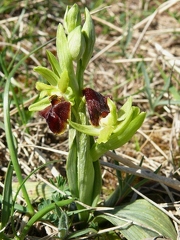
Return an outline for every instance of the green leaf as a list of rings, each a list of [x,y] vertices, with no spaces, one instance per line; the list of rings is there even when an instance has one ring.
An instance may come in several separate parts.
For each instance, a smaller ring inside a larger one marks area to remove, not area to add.
[[[59,219],[58,228],[58,236],[60,239],[64,239],[68,233],[68,228],[69,230],[68,224],[69,226],[67,213],[57,206],[56,205],[56,210],[58,214]]]
[[[60,65],[57,59],[51,52],[47,50],[47,56],[52,68],[54,73],[58,76],[60,77],[60,75],[62,71],[60,67]]]
[[[144,76],[145,86],[144,88],[147,98],[149,101],[150,106],[151,110],[154,110],[154,104],[152,96],[151,88],[150,83],[150,79],[146,70],[144,63],[142,63],[141,68],[141,70]]]
[[[25,185],[28,192],[29,197],[32,202],[36,199],[38,199],[42,198],[47,199],[52,197],[52,193],[54,192],[54,189],[48,185],[42,182],[37,181],[33,181],[30,180],[26,181]],[[14,191],[17,191],[19,188],[19,183],[17,182],[13,182],[12,187]]]
[[[97,231],[95,229],[91,228],[87,228],[79,231],[77,231],[69,236],[68,239],[72,239],[76,238],[77,240],[77,237],[80,237],[90,233],[97,233]]]
[[[71,128],[70,127],[69,134],[69,152],[66,165],[66,169],[68,181],[68,183],[72,196],[77,198],[79,195],[78,184],[77,167],[77,146],[75,137],[76,135],[76,130]]]
[[[96,218],[95,221],[102,221],[103,218],[111,222],[113,225],[120,226],[120,231],[123,235],[123,236],[129,240],[137,240],[144,239],[149,237],[153,237],[162,236],[169,238],[172,240],[177,240],[177,234],[173,225],[168,216],[156,207],[151,204],[147,201],[143,199],[139,199],[132,203],[119,207],[117,207],[106,216],[101,215],[100,219]]]
[[[94,172],[94,182],[93,191],[93,195],[92,200],[93,198],[92,206],[95,206],[96,207],[98,203],[100,196],[102,185],[102,175],[101,170],[100,163],[97,159],[97,161],[93,162]]]
[[[59,80],[59,77],[52,71],[47,68],[40,66],[36,67],[33,69],[40,74],[42,76],[48,81],[50,85],[56,86]]]
[[[174,227],[168,216],[159,209],[151,204],[147,201],[143,199],[139,199],[141,200],[136,200],[136,201],[123,207],[117,207],[112,213],[118,216],[131,220],[141,228],[148,229],[152,229],[155,233],[156,231],[157,235],[162,235],[171,239],[171,240],[175,240],[177,239],[177,235]],[[128,236],[129,231],[126,230],[122,231],[122,232],[124,236],[126,235]]]

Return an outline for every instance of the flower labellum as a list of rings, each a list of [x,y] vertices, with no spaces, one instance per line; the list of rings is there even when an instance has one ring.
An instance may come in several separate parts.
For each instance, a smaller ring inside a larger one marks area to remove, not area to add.
[[[85,97],[89,114],[90,120],[92,125],[97,126],[99,126],[99,122],[101,118],[105,118],[110,112],[110,110],[107,104],[107,98],[109,97],[105,97],[103,96],[99,93],[90,88],[86,88],[83,90],[83,94]]]
[[[45,118],[48,125],[51,131],[55,134],[61,134],[66,130],[67,124],[67,120],[70,118],[70,114],[71,106],[70,102],[64,101],[66,100],[62,97],[59,97],[55,95],[54,95],[50,98],[51,102],[51,105],[47,107],[43,110],[39,112],[42,117]]]

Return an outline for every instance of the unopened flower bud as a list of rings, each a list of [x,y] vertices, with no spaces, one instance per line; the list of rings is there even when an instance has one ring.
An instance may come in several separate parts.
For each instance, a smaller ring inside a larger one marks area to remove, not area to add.
[[[70,32],[68,36],[68,40],[69,50],[73,60],[77,61],[78,60],[81,58],[84,52],[85,48],[85,42],[84,37],[81,32],[81,26],[79,26],[74,29],[74,30]]]
[[[93,22],[90,14],[88,10],[89,9],[85,9],[85,22],[82,29],[82,32],[84,36],[86,44],[86,48],[84,54],[82,58],[82,62],[84,69],[85,69],[88,64],[90,59],[92,56],[93,51],[95,42],[95,31]]]
[[[68,33],[69,33],[76,28],[76,27],[81,25],[81,17],[78,5],[76,4],[74,4],[71,8],[69,7],[66,8],[66,10],[64,18],[64,26],[67,32]]]

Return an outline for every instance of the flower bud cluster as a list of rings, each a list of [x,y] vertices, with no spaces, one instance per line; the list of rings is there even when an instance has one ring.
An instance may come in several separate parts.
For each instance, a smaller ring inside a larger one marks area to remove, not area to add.
[[[71,8],[67,7],[66,12],[64,18],[64,23],[65,29],[68,35],[68,42],[69,50],[73,60],[76,61],[83,59],[84,67],[86,67],[91,56],[93,51],[95,40],[95,35],[94,26],[89,12],[86,8],[85,13],[85,15],[86,19],[84,24],[82,26],[81,23],[81,16],[80,11],[76,3]]]

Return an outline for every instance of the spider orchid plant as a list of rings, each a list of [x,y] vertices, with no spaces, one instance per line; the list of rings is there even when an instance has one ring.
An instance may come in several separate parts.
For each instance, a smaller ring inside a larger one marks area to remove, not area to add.
[[[132,100],[131,96],[119,110],[110,95],[104,96],[93,89],[84,86],[83,76],[93,52],[95,41],[95,32],[92,19],[88,9],[85,9],[85,21],[82,22],[80,11],[77,4],[71,7],[67,7],[64,19],[64,24],[59,24],[56,37],[57,57],[47,50],[47,56],[52,68],[50,69],[40,66],[36,67],[35,71],[41,75],[46,81],[45,83],[37,81],[36,85],[36,89],[40,92],[38,100],[28,108],[31,111],[38,111],[46,121],[51,131],[55,134],[60,135],[67,129],[69,134],[69,152],[66,167],[68,182],[72,196],[78,199],[78,201],[90,206],[97,206],[101,190],[101,173],[99,159],[106,152],[120,147],[131,139],[131,138],[142,124],[146,115],[137,107],[132,106]],[[88,212],[83,211],[78,215],[81,221],[87,220],[89,216]],[[77,209],[82,209],[82,205],[77,205]]]

